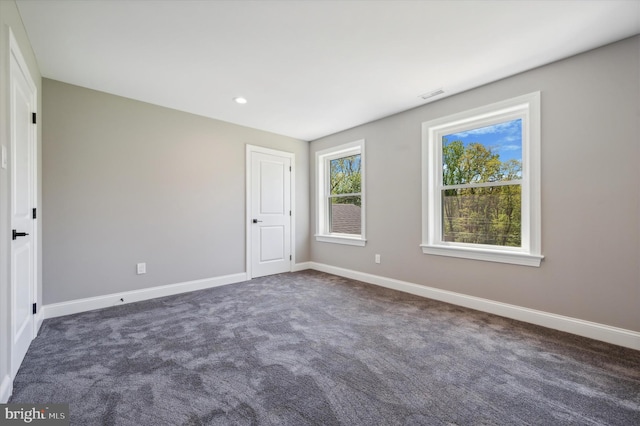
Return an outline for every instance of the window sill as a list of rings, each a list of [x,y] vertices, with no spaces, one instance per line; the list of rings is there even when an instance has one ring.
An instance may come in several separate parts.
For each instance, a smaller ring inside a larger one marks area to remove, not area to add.
[[[468,247],[461,247],[441,246],[427,245],[423,244],[421,247],[424,254],[454,257],[485,261],[513,264],[534,267],[539,267],[544,256],[520,252],[501,250],[483,249]]]
[[[366,239],[364,239],[359,236],[356,237],[343,235],[335,235],[315,234],[316,241],[323,242],[339,244],[358,246],[365,246],[366,242]]]

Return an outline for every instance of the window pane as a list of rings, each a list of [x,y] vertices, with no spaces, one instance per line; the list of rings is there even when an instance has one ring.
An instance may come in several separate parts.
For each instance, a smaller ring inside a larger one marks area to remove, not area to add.
[[[361,193],[361,154],[354,155],[336,159],[330,161],[330,195],[341,194]]]
[[[353,196],[351,197],[330,197],[329,219],[330,233],[339,233],[357,235],[361,234],[361,196]]]
[[[521,185],[506,185],[489,187],[442,190],[443,241],[518,247],[521,247]]]
[[[443,175],[443,185],[452,185],[513,180],[522,179],[522,119],[514,120],[443,136],[442,141]]]

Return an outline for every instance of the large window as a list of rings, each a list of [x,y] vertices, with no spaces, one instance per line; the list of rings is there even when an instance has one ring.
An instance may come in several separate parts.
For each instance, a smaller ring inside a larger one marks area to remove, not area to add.
[[[539,266],[541,259],[540,226],[540,95],[538,92],[484,107],[423,123],[423,241],[421,246],[424,253],[535,266]]]
[[[364,164],[364,139],[351,143],[321,151],[316,154],[318,207],[317,214],[317,228],[316,237],[318,241],[364,246],[365,241]]]

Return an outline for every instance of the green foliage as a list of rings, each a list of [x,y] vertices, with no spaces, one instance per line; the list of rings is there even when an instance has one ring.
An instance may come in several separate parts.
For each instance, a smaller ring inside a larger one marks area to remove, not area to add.
[[[521,186],[516,184],[447,189],[443,190],[443,232],[445,241],[521,247]],[[445,139],[443,143],[443,182],[444,186],[455,185],[513,181],[521,179],[522,166],[518,160],[500,161],[499,156],[480,143],[471,143],[466,146],[460,141],[449,142]]]
[[[360,155],[354,155],[336,159],[330,161],[330,195],[342,195],[359,194],[361,191],[361,159]],[[332,197],[330,201],[334,204],[350,204],[361,205],[361,197],[359,196],[350,196]]]

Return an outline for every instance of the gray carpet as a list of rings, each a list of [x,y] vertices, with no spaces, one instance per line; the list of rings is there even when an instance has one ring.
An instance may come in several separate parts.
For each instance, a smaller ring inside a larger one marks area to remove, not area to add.
[[[640,352],[566,334],[313,271],[263,277],[239,284],[46,320],[38,337],[34,340],[15,381],[12,403],[69,403],[72,425],[557,425],[640,425]]]

